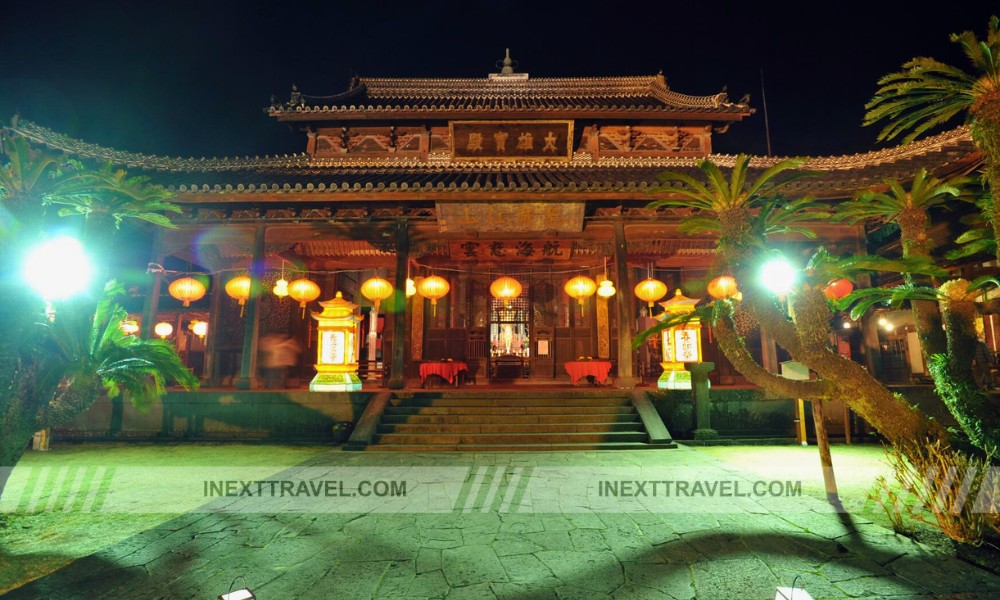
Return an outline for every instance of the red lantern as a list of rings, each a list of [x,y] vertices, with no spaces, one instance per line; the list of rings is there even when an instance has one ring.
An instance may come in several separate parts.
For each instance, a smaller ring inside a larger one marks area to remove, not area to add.
[[[853,291],[854,287],[853,283],[846,279],[838,279],[830,282],[824,290],[824,295],[831,300],[838,300],[843,298],[850,294]]]

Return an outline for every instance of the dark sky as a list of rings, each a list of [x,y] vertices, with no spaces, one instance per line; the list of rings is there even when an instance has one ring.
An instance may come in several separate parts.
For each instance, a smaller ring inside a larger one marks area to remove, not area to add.
[[[861,128],[863,106],[875,90],[877,79],[916,55],[927,55],[966,68],[966,60],[948,34],[969,29],[983,37],[990,14],[1000,9],[996,2],[969,1],[938,3],[933,10],[917,10],[917,2],[870,3],[862,10],[837,2],[804,2],[782,10],[747,2],[731,8],[720,2],[586,2],[557,3],[471,0],[461,5],[423,0],[406,3],[330,0],[308,9],[309,2],[201,2],[21,2],[4,7],[0,41],[0,118],[7,120],[17,109],[24,118],[94,143],[145,153],[203,156],[288,153],[304,150],[304,139],[263,115],[272,93],[285,100],[293,81],[307,95],[327,95],[345,90],[350,74],[369,76],[484,77],[507,48],[530,76],[651,75],[662,69],[674,91],[696,95],[714,94],[725,85],[734,100],[749,92],[757,114],[716,139],[716,153],[766,153],[761,77],[763,71],[773,150],[776,155],[826,155],[859,152],[876,148],[874,128]]]

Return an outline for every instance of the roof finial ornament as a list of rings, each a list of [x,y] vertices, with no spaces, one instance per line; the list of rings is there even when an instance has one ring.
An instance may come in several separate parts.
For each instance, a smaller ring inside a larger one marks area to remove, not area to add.
[[[512,60],[510,56],[510,49],[506,48],[505,58],[501,61],[497,61],[497,66],[502,66],[500,74],[503,75],[512,75],[517,65],[517,62]]]
[[[501,61],[497,61],[495,66],[500,68],[500,74],[493,73],[489,75],[489,79],[527,79],[527,73],[515,73],[515,69],[519,66],[516,60],[511,59],[510,53],[510,49],[506,47],[505,58]]]

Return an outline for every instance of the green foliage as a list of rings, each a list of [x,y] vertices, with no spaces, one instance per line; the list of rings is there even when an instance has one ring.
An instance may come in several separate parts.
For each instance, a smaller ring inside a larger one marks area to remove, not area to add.
[[[180,214],[181,208],[175,204],[167,201],[173,194],[161,186],[150,184],[148,177],[128,176],[126,171],[113,168],[109,163],[97,171],[84,171],[65,188],[62,194],[44,198],[44,204],[64,206],[58,212],[59,217],[81,215],[87,219],[97,216],[106,217],[116,229],[127,219],[143,221],[162,227],[175,228],[166,213]]]
[[[986,40],[980,41],[971,31],[952,35],[950,39],[961,46],[975,73],[971,74],[931,58],[917,57],[905,63],[901,71],[889,74],[879,80],[879,87],[874,97],[866,105],[865,125],[871,125],[881,121],[887,122],[878,135],[879,140],[890,140],[902,136],[903,142],[909,142],[931,129],[949,121],[964,111],[970,110],[979,99],[1000,89],[1000,21],[994,16],[990,18]]]
[[[978,209],[976,213],[965,216],[959,221],[970,228],[956,238],[955,243],[961,246],[945,254],[946,258],[950,260],[957,260],[967,258],[982,253],[995,254],[997,249],[996,239],[992,222],[993,200],[992,194],[987,194],[976,200],[975,204]]]
[[[837,309],[845,311],[849,310],[851,318],[857,320],[874,307],[880,305],[896,309],[901,307],[904,303],[915,300],[924,300],[937,301],[942,298],[937,289],[924,286],[918,286],[911,284],[903,284],[898,286],[889,288],[864,288],[855,290],[850,294],[836,302]]]
[[[860,275],[875,272],[886,272],[906,274],[919,274],[937,277],[945,277],[949,272],[936,264],[932,258],[920,256],[894,259],[870,255],[849,255],[839,256],[831,254],[821,247],[811,257],[806,269],[816,281],[821,282],[844,278],[853,281]]]

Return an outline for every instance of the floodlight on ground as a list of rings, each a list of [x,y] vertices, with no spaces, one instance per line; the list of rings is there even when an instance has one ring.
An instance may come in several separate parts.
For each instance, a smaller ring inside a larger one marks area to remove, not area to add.
[[[43,242],[29,251],[26,257],[23,269],[23,276],[28,285],[47,301],[63,300],[71,297],[85,290],[91,281],[93,274],[93,266],[79,241],[69,236],[59,236]]]
[[[254,600],[257,598],[250,589],[246,587],[246,579],[242,576],[238,576],[233,580],[227,593],[218,596],[218,600]],[[233,588],[236,584],[236,582],[242,580],[243,584],[243,587],[234,591]]]
[[[797,279],[797,271],[787,259],[783,257],[775,257],[764,263],[761,267],[759,275],[759,283],[766,289],[779,296],[784,296],[791,290]]]

